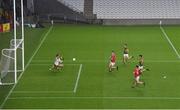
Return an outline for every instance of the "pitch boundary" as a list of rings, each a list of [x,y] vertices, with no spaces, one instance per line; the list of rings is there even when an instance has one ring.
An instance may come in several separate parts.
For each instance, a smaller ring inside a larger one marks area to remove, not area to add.
[[[160,26],[160,28],[164,36],[167,40],[170,45],[178,57],[179,60],[180,58],[180,56],[177,50],[168,36],[162,26]]]

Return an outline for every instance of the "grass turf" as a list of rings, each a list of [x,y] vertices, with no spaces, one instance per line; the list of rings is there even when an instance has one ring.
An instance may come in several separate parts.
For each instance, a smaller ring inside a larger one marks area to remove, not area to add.
[[[6,102],[3,108],[78,108],[99,108],[104,109],[122,108],[126,109],[135,108],[139,109],[142,108],[159,108],[163,109],[168,108],[180,108],[180,88],[178,85],[180,82],[179,68],[180,62],[175,53],[158,26],[135,26],[131,27],[111,26],[68,25],[55,25],[32,60],[10,96]],[[139,54],[143,54],[145,59],[145,66],[152,70],[149,72],[145,72],[142,78],[146,83],[146,87],[140,86],[132,89],[131,86],[133,79],[132,71],[137,63],[137,57]],[[48,70],[53,63],[54,57],[57,52],[62,53],[65,59],[64,61],[65,67],[63,71],[59,72],[52,72]],[[178,31],[180,27],[174,26],[163,27],[179,53],[179,38],[180,32]],[[119,67],[119,71],[115,71],[110,74],[107,69],[108,59],[113,49],[116,53]],[[131,55],[136,56],[126,65],[122,65],[122,49],[123,43],[127,43],[130,50]],[[73,92],[77,83],[78,75],[80,75],[78,84],[77,85],[77,92]],[[32,52],[33,48],[29,47],[28,51]],[[166,79],[162,78],[164,74],[168,77]],[[76,62],[71,60],[76,57]],[[80,64],[82,64],[82,70],[80,70]],[[31,37],[35,33],[30,33]]]

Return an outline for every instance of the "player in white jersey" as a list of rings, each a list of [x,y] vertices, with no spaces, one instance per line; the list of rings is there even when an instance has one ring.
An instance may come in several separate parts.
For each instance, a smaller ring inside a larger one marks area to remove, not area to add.
[[[53,66],[48,70],[59,70],[63,68],[64,67],[63,62],[63,58],[62,56],[61,58],[59,54],[56,54],[55,60]]]

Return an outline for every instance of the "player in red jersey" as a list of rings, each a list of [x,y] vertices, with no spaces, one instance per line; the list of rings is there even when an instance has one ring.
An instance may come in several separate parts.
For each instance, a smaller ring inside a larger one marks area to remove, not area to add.
[[[141,81],[140,82],[140,77],[143,71],[140,69],[138,65],[136,65],[136,67],[133,72],[134,76],[135,79],[133,84],[132,87],[133,88],[137,86],[139,84],[144,84],[145,86],[145,82]]]
[[[116,66],[116,55],[114,51],[112,51],[110,58],[109,68],[109,72],[110,72],[114,69],[116,68],[118,71],[118,66]]]

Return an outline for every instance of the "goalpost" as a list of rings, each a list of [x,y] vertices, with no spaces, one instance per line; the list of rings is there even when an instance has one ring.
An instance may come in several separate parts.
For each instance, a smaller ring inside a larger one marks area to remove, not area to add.
[[[21,29],[21,35],[19,36],[17,36],[17,24],[16,7],[16,0],[13,0],[13,11],[14,15],[13,20],[13,30],[14,30],[13,34],[13,38],[10,42],[10,47],[2,50],[1,52],[0,69],[0,85],[7,85],[16,84],[17,82],[18,73],[23,72],[24,70],[24,27],[23,6],[23,0],[21,0],[21,26],[20,31]]]

